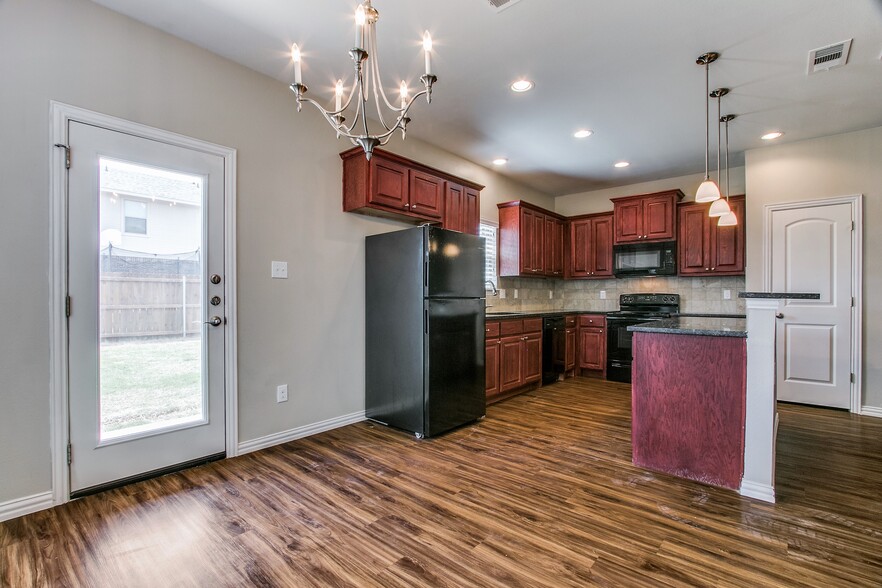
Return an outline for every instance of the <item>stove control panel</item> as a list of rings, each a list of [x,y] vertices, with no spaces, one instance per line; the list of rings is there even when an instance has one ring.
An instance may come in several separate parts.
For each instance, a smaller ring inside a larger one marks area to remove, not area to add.
[[[679,305],[680,294],[666,294],[650,293],[648,294],[622,294],[620,297],[620,305],[629,306],[658,305]]]

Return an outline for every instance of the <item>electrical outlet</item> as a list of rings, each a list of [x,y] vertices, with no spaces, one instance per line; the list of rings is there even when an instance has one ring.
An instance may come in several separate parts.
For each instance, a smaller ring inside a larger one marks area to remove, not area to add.
[[[503,299],[507,298],[506,297],[506,290],[504,289],[498,289],[498,298]]]
[[[600,290],[599,293],[599,297],[601,300],[605,300],[607,297],[606,293],[607,294],[605,290]]]
[[[549,290],[548,293],[548,295],[549,299],[553,299],[553,290]]]
[[[288,402],[288,388],[287,384],[277,386],[277,403]]]
[[[519,291],[518,289],[514,289],[513,291],[514,293],[513,297],[516,299],[520,298],[519,297]]]
[[[271,277],[277,279],[288,279],[288,266],[287,262],[283,261],[271,261]]]
[[[731,298],[731,290],[727,289],[724,289],[723,292],[723,299],[726,300],[730,300]]]

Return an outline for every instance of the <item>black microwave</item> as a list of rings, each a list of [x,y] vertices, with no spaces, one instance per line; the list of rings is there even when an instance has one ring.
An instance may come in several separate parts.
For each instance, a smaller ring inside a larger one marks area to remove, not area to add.
[[[619,245],[615,245],[613,249],[613,272],[616,277],[677,275],[677,254],[675,241],[662,242],[649,243],[645,242]]]

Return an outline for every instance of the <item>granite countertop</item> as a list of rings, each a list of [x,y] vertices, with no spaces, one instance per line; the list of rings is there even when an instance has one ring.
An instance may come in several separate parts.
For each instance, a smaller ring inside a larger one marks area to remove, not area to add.
[[[605,315],[612,311],[573,310],[549,311],[502,311],[494,312],[488,308],[485,314],[486,319],[526,318],[531,317],[536,317],[559,316],[588,314]]]
[[[697,317],[677,317],[627,327],[628,331],[688,335],[735,337],[747,337],[746,320],[741,318]]]
[[[762,299],[799,299],[816,300],[820,299],[820,293],[800,293],[768,292],[757,292],[745,291],[738,294],[739,298]]]
[[[671,316],[675,317],[693,317],[716,318],[733,318],[742,319],[746,318],[746,314],[737,314],[715,313],[680,313]]]

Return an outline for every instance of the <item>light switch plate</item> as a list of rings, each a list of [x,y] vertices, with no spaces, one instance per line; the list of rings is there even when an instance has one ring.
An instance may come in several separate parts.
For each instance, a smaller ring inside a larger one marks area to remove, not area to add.
[[[498,289],[498,297],[501,299],[505,299],[506,297],[506,290],[504,289]]]
[[[553,299],[553,290],[549,290],[548,293],[548,295],[549,299]]]
[[[605,290],[600,290],[599,293],[599,297],[601,300],[605,300],[607,298],[606,294],[607,294]]]
[[[277,403],[288,402],[288,388],[287,384],[277,386]]]
[[[730,300],[731,298],[731,290],[727,289],[724,289],[723,292],[723,299],[726,300]]]
[[[283,261],[271,261],[271,277],[278,279],[288,279],[288,266],[287,262]]]

